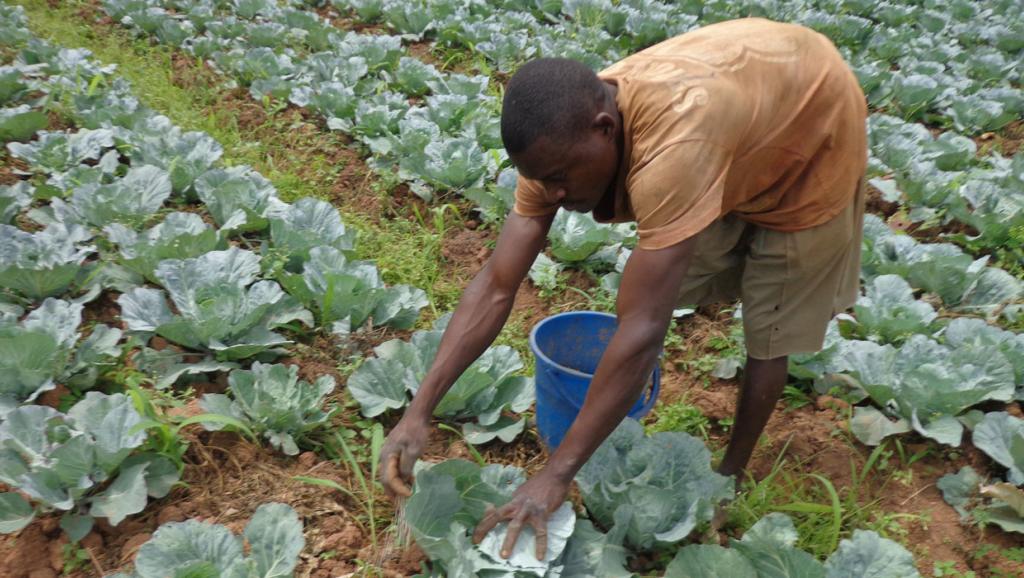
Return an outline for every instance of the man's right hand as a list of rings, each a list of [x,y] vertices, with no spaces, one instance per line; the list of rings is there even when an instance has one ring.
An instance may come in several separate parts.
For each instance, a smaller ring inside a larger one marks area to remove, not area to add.
[[[413,477],[412,473],[415,462],[422,455],[430,434],[430,421],[414,417],[407,413],[387,436],[381,451],[379,469],[380,480],[390,498],[411,496],[412,492]]]

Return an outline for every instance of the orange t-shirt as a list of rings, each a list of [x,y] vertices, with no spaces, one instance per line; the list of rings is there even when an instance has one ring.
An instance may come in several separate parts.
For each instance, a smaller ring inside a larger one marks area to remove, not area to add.
[[[706,26],[645,49],[603,70],[598,77],[618,85],[617,105],[623,119],[624,143],[613,202],[595,208],[593,217],[600,222],[637,221],[640,248],[659,249],[686,240],[729,211],[746,221],[775,231],[795,231],[820,225],[839,213],[850,202],[867,163],[866,102],[855,76],[827,37],[807,28],[755,18],[747,18]],[[514,211],[527,217],[554,213],[558,207],[540,182],[519,178]]]

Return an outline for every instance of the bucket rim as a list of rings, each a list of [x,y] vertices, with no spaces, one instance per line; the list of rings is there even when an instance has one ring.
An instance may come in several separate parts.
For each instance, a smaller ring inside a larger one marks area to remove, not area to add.
[[[539,330],[547,323],[563,317],[590,316],[608,318],[617,321],[617,316],[611,313],[596,311],[585,310],[583,311],[569,311],[550,316],[537,323],[531,330],[529,337],[529,345],[531,350],[535,356],[542,360],[548,365],[556,368],[570,375],[588,379],[592,379],[594,374],[587,373],[555,362],[542,351],[538,345],[536,340],[536,336]]]

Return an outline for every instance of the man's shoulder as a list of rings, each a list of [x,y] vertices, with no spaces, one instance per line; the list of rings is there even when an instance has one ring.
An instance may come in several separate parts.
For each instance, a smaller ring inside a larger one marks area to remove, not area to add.
[[[777,22],[761,18],[743,18],[704,26],[667,39],[624,58],[601,71],[598,76],[606,78],[654,81],[701,73],[702,69],[709,78],[719,72],[735,72],[757,62],[778,62],[806,56],[817,48],[826,49],[828,45],[821,42],[822,35],[811,29],[797,24]]]

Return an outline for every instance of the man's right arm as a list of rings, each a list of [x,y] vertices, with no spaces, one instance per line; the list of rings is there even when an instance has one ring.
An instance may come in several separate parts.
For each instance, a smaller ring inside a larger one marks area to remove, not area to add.
[[[422,453],[429,431],[429,423],[434,409],[461,374],[492,344],[504,325],[512,309],[516,292],[544,244],[554,216],[526,217],[511,212],[503,227],[494,252],[466,289],[442,337],[437,356],[402,419],[389,435],[381,454],[381,475],[384,486],[392,494],[409,495],[412,466]]]
[[[553,217],[523,217],[512,212],[504,225],[493,254],[465,290],[441,340],[437,356],[406,413],[409,418],[429,420],[434,409],[454,382],[493,342],[503,327],[511,311],[517,290],[543,246]]]

